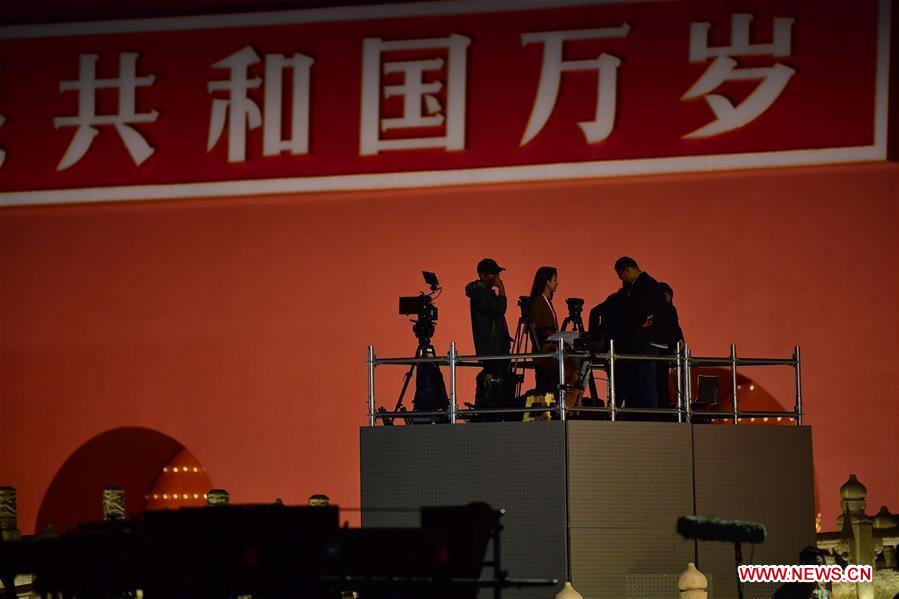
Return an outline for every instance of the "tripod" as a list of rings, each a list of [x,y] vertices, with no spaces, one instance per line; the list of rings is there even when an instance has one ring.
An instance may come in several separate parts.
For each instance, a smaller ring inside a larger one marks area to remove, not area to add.
[[[433,411],[446,410],[449,405],[449,401],[442,373],[436,363],[413,363],[404,375],[404,381],[395,407],[393,412],[407,412],[403,402],[410,382],[414,373],[416,380],[416,389],[413,401],[413,411]],[[430,341],[435,329],[434,322],[427,319],[420,319],[414,322],[413,330],[419,342],[415,354],[415,359],[436,357],[436,352]],[[405,417],[406,424],[448,422],[447,417],[429,416],[414,418]],[[393,418],[383,417],[384,425],[393,425]],[[385,411],[382,406],[379,411]]]
[[[584,360],[580,369],[576,387],[578,389],[583,389],[584,379],[588,380],[591,396],[594,401],[599,398],[593,373],[593,366],[592,357]],[[561,327],[561,331],[567,331],[569,325],[572,325],[574,331],[584,335],[585,329],[581,314],[582,308],[573,308],[569,303],[569,314],[563,321]]]
[[[518,304],[521,308],[521,314],[519,318],[513,342],[513,354],[528,353],[539,351],[536,343],[537,337],[536,330],[530,316],[530,297],[526,296],[520,296],[518,300]],[[512,371],[513,380],[515,380],[515,396],[519,398],[525,375],[525,369],[524,362],[518,361],[514,363]]]

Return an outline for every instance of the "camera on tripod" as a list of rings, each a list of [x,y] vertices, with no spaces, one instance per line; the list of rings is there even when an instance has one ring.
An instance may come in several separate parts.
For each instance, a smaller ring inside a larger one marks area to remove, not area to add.
[[[415,354],[415,359],[436,357],[436,353],[430,341],[435,332],[438,310],[434,303],[435,296],[441,289],[437,276],[434,272],[422,271],[423,278],[430,288],[430,293],[419,292],[419,296],[404,296],[399,298],[399,315],[414,315],[412,330],[419,342]],[[413,412],[440,412],[448,410],[449,402],[443,377],[438,365],[432,362],[412,363],[404,378],[404,382],[394,412],[406,412],[403,402],[406,391],[413,376],[415,377],[416,388],[413,403]],[[430,416],[416,417],[406,418],[406,424],[443,423],[449,420],[444,416]],[[385,417],[383,421],[385,425],[391,425],[394,419]]]
[[[433,298],[429,295],[423,293],[418,296],[403,296],[399,298],[399,315],[416,315],[418,319],[431,320],[437,320],[438,316],[438,311],[433,302]]]
[[[565,299],[569,313],[563,322],[562,330],[567,330],[568,324],[572,325],[574,330],[580,332],[580,336],[574,339],[573,344],[574,351],[584,352],[599,353],[604,352],[608,341],[606,337],[596,332],[586,332],[582,317],[584,302],[582,298],[571,297]]]
[[[569,313],[569,318],[573,321],[580,318],[583,310],[585,299],[575,297],[565,298]]]
[[[438,318],[438,311],[434,301],[434,296],[441,288],[436,274],[432,272],[422,271],[423,278],[431,290],[429,294],[422,292],[417,296],[400,296],[399,301],[399,315],[415,315],[413,331],[419,341],[419,348],[428,346],[436,328],[435,322]]]
[[[517,303],[521,310],[521,317],[524,319],[530,320],[531,314],[531,300],[530,296],[523,295],[525,296],[519,296]]]

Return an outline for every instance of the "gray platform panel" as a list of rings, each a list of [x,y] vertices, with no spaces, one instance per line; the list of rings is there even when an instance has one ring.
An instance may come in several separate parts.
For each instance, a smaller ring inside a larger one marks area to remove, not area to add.
[[[667,574],[663,575],[633,575],[627,576],[626,585],[625,599],[676,599],[679,595],[674,589],[678,588],[679,574]],[[710,589],[707,592],[707,599],[715,599]],[[706,575],[710,585],[712,585],[712,575]]]
[[[800,548],[815,542],[810,430],[796,427],[728,426],[630,422],[568,421],[568,455],[563,423],[489,423],[457,426],[437,425],[362,428],[361,433],[363,526],[418,526],[417,507],[424,505],[444,505],[483,501],[504,509],[503,562],[512,577],[566,577],[566,492],[569,488],[571,524],[571,564],[573,584],[588,599],[622,599],[644,587],[663,597],[662,581],[672,579],[696,558],[694,543],[682,540],[675,531],[677,517],[694,513],[764,522],[770,531],[767,543],[744,550],[744,560],[759,563],[794,563]],[[712,592],[716,599],[736,598],[732,545],[720,543],[700,543],[698,566],[714,580]],[[556,588],[506,592],[506,597],[553,597]],[[770,597],[773,585],[750,585],[745,597]],[[377,511],[408,507],[410,511]]]
[[[564,579],[566,570],[565,457],[563,424],[559,422],[534,423],[483,423],[475,425],[431,425],[361,428],[361,490],[363,526],[418,526],[417,514],[377,510],[434,505],[451,505],[482,501],[507,511],[503,518],[502,549],[503,566],[511,577]],[[558,589],[505,590],[504,597],[528,599],[554,596]]]
[[[761,522],[768,528],[768,538],[763,544],[743,547],[744,562],[797,564],[798,554],[803,547],[816,544],[815,527],[811,433],[809,427],[763,426],[694,426],[696,496],[696,513]],[[699,569],[715,574],[715,598],[726,599],[737,597],[735,577],[733,546],[725,543],[701,542],[698,549]],[[746,584],[743,589],[746,599],[770,597],[776,587],[772,584]]]
[[[569,423],[569,482],[570,486],[572,580],[576,589],[589,599],[626,597],[628,576],[659,575],[677,575],[693,558],[693,544],[683,540],[674,532],[677,516],[693,513],[691,426],[673,423],[573,421]]]

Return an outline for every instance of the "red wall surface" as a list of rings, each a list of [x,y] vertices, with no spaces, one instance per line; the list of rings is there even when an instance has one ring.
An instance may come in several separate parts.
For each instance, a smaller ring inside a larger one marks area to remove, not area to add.
[[[434,346],[443,353],[454,339],[463,353],[473,352],[464,287],[480,258],[491,255],[504,265],[509,295],[526,294],[536,267],[547,264],[559,267],[559,296],[582,296],[592,306],[618,286],[611,264],[622,254],[634,256],[649,273],[672,284],[685,333],[697,355],[725,355],[733,341],[741,355],[788,356],[794,344],[803,346],[806,422],[812,425],[817,482],[825,528],[834,528],[840,486],[853,471],[869,488],[869,506],[899,508],[899,342],[897,275],[899,271],[899,164],[870,165],[423,190],[318,194],[194,201],[16,208],[0,210],[0,482],[19,489],[20,528],[30,533],[50,483],[66,460],[93,437],[120,427],[146,427],[174,439],[198,457],[215,485],[230,490],[233,501],[303,503],[312,493],[325,493],[343,507],[359,504],[358,427],[366,423],[366,346],[373,343],[379,356],[410,355],[416,344],[407,320],[397,314],[397,297],[422,289],[421,269],[437,271],[444,288]],[[793,403],[792,369],[761,368],[746,372],[788,407]],[[379,405],[393,406],[403,371],[384,366],[377,370]],[[460,378],[460,401],[473,401],[472,372]],[[507,318],[515,326],[517,308]]]

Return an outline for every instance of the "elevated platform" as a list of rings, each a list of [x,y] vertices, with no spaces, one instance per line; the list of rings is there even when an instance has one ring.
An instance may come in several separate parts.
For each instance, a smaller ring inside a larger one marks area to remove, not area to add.
[[[674,532],[677,516],[699,514],[758,521],[769,529],[766,543],[742,548],[746,563],[795,563],[800,548],[815,543],[811,432],[807,426],[728,426],[646,422],[573,421],[549,422],[364,427],[360,430],[362,521],[364,527],[418,526],[416,513],[396,509],[483,501],[505,510],[502,554],[504,567],[514,578],[554,577],[565,581],[570,551],[572,583],[588,599],[675,597],[675,587],[665,575],[676,575],[692,560],[710,577],[710,598],[737,598],[732,544],[685,541]],[[507,598],[552,597],[558,589],[505,590]],[[758,584],[745,586],[745,597],[770,597],[775,585]]]

